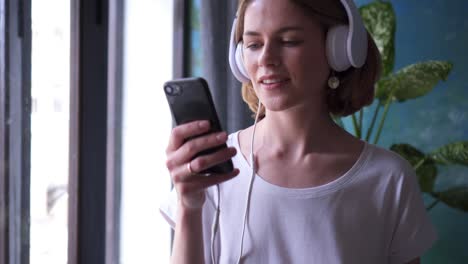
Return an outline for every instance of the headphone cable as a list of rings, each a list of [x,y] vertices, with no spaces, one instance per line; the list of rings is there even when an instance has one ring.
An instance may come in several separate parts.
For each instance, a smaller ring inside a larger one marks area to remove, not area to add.
[[[243,244],[246,222],[249,208],[250,204],[250,199],[253,183],[255,176],[256,168],[254,156],[254,148],[253,150],[255,133],[261,106],[260,98],[258,104],[258,106],[251,139],[250,163],[252,168],[251,178],[248,189],[246,205],[244,214],[242,234],[241,236],[240,251],[239,257],[237,261],[238,264],[240,263],[243,252]],[[212,230],[211,239],[211,258],[213,264],[218,263],[215,261],[215,257],[214,250],[215,252],[214,244],[219,222],[220,208],[220,193],[219,184],[216,185],[217,193],[217,200],[215,212],[211,232]]]
[[[260,99],[259,98],[257,111],[251,139],[250,163],[252,168],[251,178],[250,181],[247,196],[246,206],[245,209],[243,222],[243,226],[241,238],[240,250],[239,257],[237,263],[240,264],[241,258],[243,254],[243,246],[245,230],[250,204],[250,199],[252,190],[253,182],[255,177],[256,171],[256,167],[254,153],[254,139],[256,130],[256,126],[257,124],[260,111],[261,105]]]

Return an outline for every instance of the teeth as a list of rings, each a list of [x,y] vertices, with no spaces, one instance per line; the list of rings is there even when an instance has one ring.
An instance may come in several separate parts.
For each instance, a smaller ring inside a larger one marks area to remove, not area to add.
[[[281,80],[279,79],[268,79],[261,81],[266,84],[271,84],[281,82]]]

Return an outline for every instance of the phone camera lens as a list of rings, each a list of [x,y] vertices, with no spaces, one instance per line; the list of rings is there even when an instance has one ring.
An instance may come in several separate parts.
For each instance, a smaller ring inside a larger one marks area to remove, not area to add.
[[[174,91],[173,87],[168,85],[169,86],[165,86],[165,90],[166,94],[171,95],[173,95]]]
[[[181,93],[181,87],[179,85],[175,85],[171,88],[173,88],[173,94],[176,95],[180,95]]]

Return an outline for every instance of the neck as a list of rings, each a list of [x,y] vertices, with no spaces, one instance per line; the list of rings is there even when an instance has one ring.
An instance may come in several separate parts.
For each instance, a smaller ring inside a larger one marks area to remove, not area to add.
[[[283,111],[275,112],[267,111],[265,118],[258,124],[257,133],[258,137],[259,148],[279,156],[286,156],[299,158],[313,152],[321,152],[325,151],[333,139],[337,138],[342,130],[339,126],[335,124],[325,107],[319,107],[312,109],[310,107],[298,107]]]

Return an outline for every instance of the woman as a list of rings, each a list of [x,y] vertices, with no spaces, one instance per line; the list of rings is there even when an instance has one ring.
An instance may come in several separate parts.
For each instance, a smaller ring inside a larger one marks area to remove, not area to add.
[[[354,113],[372,102],[374,85],[380,74],[380,55],[371,37],[366,33],[368,40],[364,65],[339,72],[331,69],[330,55],[327,49],[327,33],[334,26],[348,23],[349,13],[343,8],[346,1],[278,0],[243,0],[239,7],[235,41],[239,46],[246,73],[242,89],[244,99],[261,120],[256,127],[252,126],[228,136],[224,133],[206,135],[183,143],[186,138],[201,134],[209,129],[206,122],[198,121],[176,127],[172,132],[167,150],[167,165],[175,186],[171,200],[161,206],[161,212],[176,231],[171,263],[419,263],[419,258],[435,241],[436,233],[427,216],[413,169],[408,162],[394,153],[356,138],[335,124],[329,113],[344,116]],[[232,173],[207,177],[196,175],[200,171],[231,158],[236,168]],[[207,156],[192,159],[195,153],[227,142],[228,148]],[[256,133],[252,146],[250,140]]]

